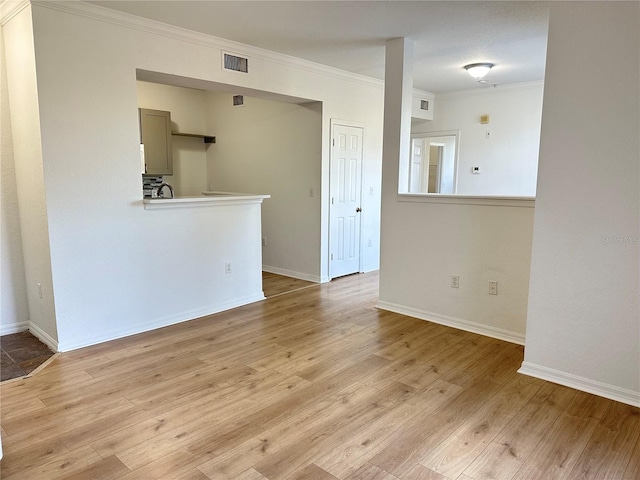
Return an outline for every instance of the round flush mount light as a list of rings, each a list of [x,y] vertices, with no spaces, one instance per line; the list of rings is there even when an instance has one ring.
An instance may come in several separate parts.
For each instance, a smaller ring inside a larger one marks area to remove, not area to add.
[[[483,78],[490,71],[494,64],[490,63],[475,63],[464,66],[464,69],[468,72],[470,76],[479,80]]]

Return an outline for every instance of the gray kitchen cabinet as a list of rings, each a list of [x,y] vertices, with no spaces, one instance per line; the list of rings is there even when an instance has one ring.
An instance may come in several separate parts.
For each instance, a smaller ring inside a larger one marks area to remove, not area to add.
[[[145,175],[173,175],[172,149],[171,140],[172,139],[171,122],[171,116],[170,112],[150,109],[139,109],[141,142],[144,146]]]

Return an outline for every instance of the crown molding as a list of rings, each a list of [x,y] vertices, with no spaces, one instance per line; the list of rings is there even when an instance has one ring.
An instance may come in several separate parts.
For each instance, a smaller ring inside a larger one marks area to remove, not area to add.
[[[30,5],[30,0],[2,0],[0,3],[0,25],[4,26],[8,22],[14,17],[22,10]]]
[[[544,83],[543,79],[538,81],[524,82],[511,84],[499,85],[493,87],[489,86],[482,88],[478,88],[440,94],[436,94],[436,99],[439,101],[456,98],[481,95],[505,93],[511,91],[518,91],[542,88],[544,87]]]
[[[234,52],[245,56],[270,62],[344,80],[381,88],[384,84],[382,80],[349,72],[296,57],[217,37],[174,26],[100,6],[78,1],[51,2],[44,0],[25,0],[25,2],[36,6],[71,14],[136,30],[211,48]]]
[[[414,88],[412,90],[413,95],[418,96],[425,97],[429,97],[433,98],[436,97],[436,94],[427,91]]]

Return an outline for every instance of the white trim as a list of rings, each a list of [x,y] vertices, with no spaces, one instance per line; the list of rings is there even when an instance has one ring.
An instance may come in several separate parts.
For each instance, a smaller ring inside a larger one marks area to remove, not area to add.
[[[364,266],[361,273],[367,273],[380,270],[379,269],[379,262],[377,262],[375,263],[368,264]]]
[[[518,372],[519,373],[555,383],[579,390],[640,408],[640,392],[626,389],[613,385],[600,382],[584,377],[561,371],[547,367],[537,365],[524,361]]]
[[[133,325],[128,328],[103,332],[96,336],[92,337],[76,338],[57,343],[58,351],[65,352],[133,335],[150,331],[214,314],[259,301],[266,299],[261,290],[259,293],[203,308],[187,311],[161,318],[147,321]]]
[[[426,97],[430,97],[433,99],[435,98],[436,94],[432,92],[427,91],[414,88],[412,90],[412,95],[415,96]]]
[[[276,274],[307,281],[317,283],[325,283],[329,281],[329,279],[323,279],[319,276],[311,275],[304,273],[267,265],[263,265],[261,269],[265,272]]]
[[[402,194],[398,193],[398,202],[430,203],[469,205],[496,206],[509,207],[514,207],[535,208],[535,197],[518,197],[496,196],[481,196],[459,195],[423,194]]]
[[[228,194],[206,195],[201,196],[170,198],[147,198],[143,199],[143,204],[145,209],[166,209],[190,207],[224,206],[233,205],[261,204],[263,200],[270,197],[270,195],[254,195]]]
[[[54,2],[42,0],[32,0],[31,4],[121,26],[182,41],[231,52],[236,51],[239,55],[272,62],[291,67],[297,68],[347,81],[351,81],[371,86],[383,87],[383,80],[353,73],[295,57],[244,44],[144,18],[96,5],[83,2]]]
[[[28,0],[16,1],[18,0],[3,0],[0,4],[0,25],[4,26],[6,24],[14,17],[24,9],[30,5],[30,1]]]
[[[0,325],[0,335],[6,335],[23,332],[29,329],[29,321],[23,321],[23,322],[8,324],[4,324]]]
[[[501,85],[494,87],[490,86],[445,93],[441,94],[436,94],[436,99],[438,102],[447,100],[453,98],[465,97],[469,96],[502,93],[510,91],[515,91],[533,89],[544,87],[544,82],[542,79],[537,81],[525,82]]]
[[[471,321],[434,313],[425,311],[402,305],[389,302],[379,301],[377,307],[381,309],[431,322],[466,331],[521,345],[524,345],[525,336],[521,333],[490,326]]]
[[[330,121],[330,127],[331,127],[335,124],[351,127],[355,127],[365,129],[366,125],[367,124],[355,121],[347,120],[336,118],[331,118]]]
[[[51,349],[55,352],[59,352],[59,343],[43,330],[32,322],[29,322],[29,331],[40,340],[47,345]]]

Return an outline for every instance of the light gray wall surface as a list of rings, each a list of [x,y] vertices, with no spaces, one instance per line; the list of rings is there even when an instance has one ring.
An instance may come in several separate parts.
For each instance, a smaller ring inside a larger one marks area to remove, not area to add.
[[[436,96],[434,120],[429,122],[415,122],[411,132],[431,132],[455,130],[460,132],[459,151],[459,160],[457,172],[457,195],[470,195],[535,196],[538,164],[543,85],[539,83],[500,86],[496,88],[488,87]],[[487,114],[490,119],[488,124],[480,124],[480,116]],[[481,174],[473,174],[472,170],[475,165],[481,168]],[[490,131],[490,139],[485,135]]]
[[[50,260],[51,232],[49,223],[45,183],[49,172],[43,165],[42,127],[40,109],[40,98],[36,74],[36,55],[34,46],[35,40],[31,8],[27,5],[3,27],[5,49],[13,150],[17,196],[19,207],[19,216],[29,317],[29,328],[54,349],[58,339],[52,270]]]
[[[524,371],[532,374],[631,403],[640,404],[640,261],[640,139],[640,53],[640,3],[562,2],[551,7],[541,141],[527,325]],[[586,75],[583,68],[587,62],[598,66],[598,73]]]
[[[207,92],[207,128],[217,134],[218,142],[207,150],[208,183],[217,191],[246,192],[272,195],[263,204],[262,234],[266,241],[263,251],[263,263],[265,270],[316,282],[320,281],[322,157],[322,104],[318,102],[300,104],[286,103],[245,96],[243,106],[234,108],[231,93]]]
[[[11,122],[6,72],[3,35],[0,28],[0,72],[2,76],[0,80],[0,116],[0,202],[1,221],[0,230],[1,236],[0,245],[1,249],[0,308],[0,335],[15,333],[24,330],[28,327],[29,317],[21,233],[15,170],[13,144],[11,133]]]

